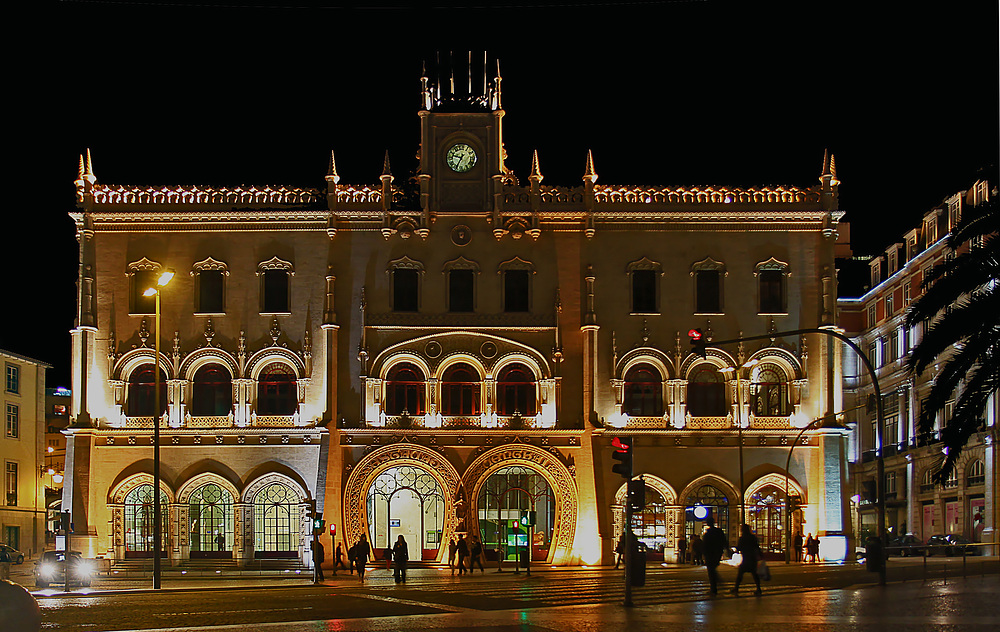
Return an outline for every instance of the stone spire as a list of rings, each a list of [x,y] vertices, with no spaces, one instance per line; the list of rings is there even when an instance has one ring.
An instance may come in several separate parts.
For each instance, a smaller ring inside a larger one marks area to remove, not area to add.
[[[583,181],[588,181],[593,185],[598,179],[598,175],[595,170],[592,155],[592,151],[588,149],[585,169],[585,173],[583,177]]]
[[[531,172],[529,179],[532,182],[536,182],[541,183],[544,178],[540,171],[538,152],[536,148],[533,153]]]

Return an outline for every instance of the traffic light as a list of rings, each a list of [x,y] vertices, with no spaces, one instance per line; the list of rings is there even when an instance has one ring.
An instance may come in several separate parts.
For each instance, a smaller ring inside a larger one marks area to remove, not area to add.
[[[325,526],[325,520],[322,519],[322,514],[317,511],[315,500],[308,500],[307,517],[312,521],[314,533],[316,531],[321,532]]]
[[[797,495],[790,495],[788,498],[788,512],[792,513],[798,510],[801,506],[801,496]]]
[[[335,523],[331,523],[330,528],[330,534],[331,538],[335,538],[336,536],[336,525]]]
[[[646,489],[645,483],[642,477],[628,481],[628,502],[633,512],[641,512],[644,508],[645,495]]]
[[[707,357],[706,348],[707,342],[700,328],[694,328],[689,330],[688,334],[690,343],[692,346],[692,353],[704,359]]]
[[[612,465],[612,472],[619,474],[627,480],[632,480],[633,462],[633,448],[631,438],[614,437],[612,444],[615,450],[612,455],[613,459],[619,462]]]

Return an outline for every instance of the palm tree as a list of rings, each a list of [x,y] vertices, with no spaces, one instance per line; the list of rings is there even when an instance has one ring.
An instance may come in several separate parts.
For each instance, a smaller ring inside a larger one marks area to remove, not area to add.
[[[933,431],[936,414],[958,393],[952,416],[941,429],[941,439],[947,449],[941,468],[934,476],[935,482],[943,482],[954,468],[967,440],[982,428],[985,409],[990,395],[1000,388],[1000,235],[1000,213],[994,198],[966,211],[948,239],[947,246],[954,256],[934,268],[923,282],[925,293],[911,305],[906,317],[907,327],[926,320],[930,325],[908,361],[910,368],[919,376],[931,363],[941,366],[920,412],[919,429],[925,433]]]

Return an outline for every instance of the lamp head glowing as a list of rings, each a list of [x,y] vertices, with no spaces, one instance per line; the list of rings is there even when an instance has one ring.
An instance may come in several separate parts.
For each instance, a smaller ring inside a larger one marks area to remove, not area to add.
[[[170,282],[174,276],[174,271],[169,269],[165,269],[160,275],[157,280],[157,285],[160,287],[166,286]]]
[[[153,296],[158,292],[157,288],[153,287],[149,288],[148,288],[143,292],[143,296],[144,296],[148,297]]]

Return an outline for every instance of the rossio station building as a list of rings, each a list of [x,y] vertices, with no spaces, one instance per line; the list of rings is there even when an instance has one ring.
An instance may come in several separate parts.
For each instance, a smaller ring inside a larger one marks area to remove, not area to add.
[[[625,479],[612,472],[612,439],[627,436],[634,444],[634,470],[646,483],[645,508],[634,517],[634,529],[653,559],[676,560],[679,544],[705,527],[697,516],[712,514],[735,540],[741,505],[768,555],[784,556],[789,529],[820,536],[826,558],[843,558],[851,531],[846,467],[847,430],[834,424],[808,424],[841,410],[841,346],[825,335],[782,336],[782,331],[835,326],[838,183],[833,156],[825,156],[812,187],[638,186],[601,183],[592,155],[580,156],[581,182],[576,186],[546,186],[538,154],[508,159],[504,148],[501,76],[472,70],[466,84],[421,78],[419,168],[412,180],[394,175],[387,157],[382,175],[367,184],[342,184],[333,155],[318,188],[110,185],[99,182],[89,153],[81,159],[74,213],[80,247],[78,311],[73,337],[73,395],[63,502],[75,525],[74,548],[120,561],[152,556],[153,422],[160,417],[162,530],[166,560],[175,567],[205,557],[244,567],[270,560],[309,564],[312,502],[322,514],[327,552],[337,544],[367,534],[377,551],[403,534],[414,558],[441,562],[458,534],[475,534],[507,560],[529,547],[533,561],[555,565],[608,564],[623,526]],[[692,352],[686,332],[695,327],[714,340],[774,334],[762,340],[709,348],[704,358]],[[156,356],[155,304],[144,292],[166,268],[177,274],[160,292],[160,354]],[[510,522],[531,517],[533,530],[514,532]]]

